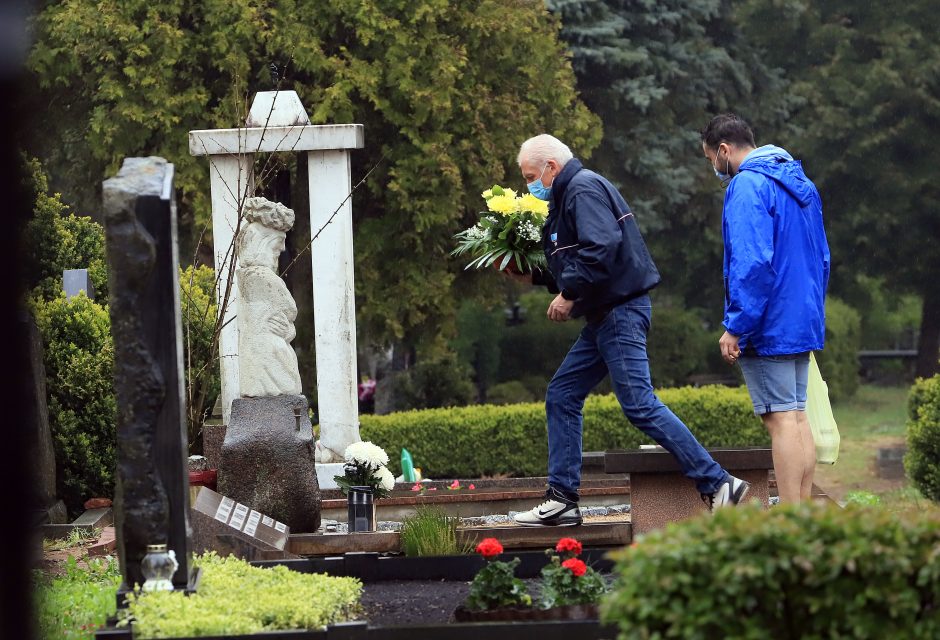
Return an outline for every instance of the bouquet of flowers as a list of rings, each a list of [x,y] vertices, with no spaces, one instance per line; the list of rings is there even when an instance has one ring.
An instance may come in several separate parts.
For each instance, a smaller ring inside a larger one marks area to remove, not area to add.
[[[582,551],[582,544],[574,538],[560,538],[554,550],[549,549],[545,552],[551,556],[551,562],[541,570],[541,608],[548,608],[556,606],[590,604],[596,604],[607,591],[608,587],[603,577],[577,557]]]
[[[384,450],[371,442],[364,441],[354,443],[348,446],[344,453],[344,474],[334,476],[334,480],[344,493],[348,494],[350,487],[368,487],[372,489],[373,496],[378,499],[387,497],[394,487],[395,481],[394,477],[387,467],[389,458]]]
[[[530,194],[519,196],[511,189],[495,185],[481,194],[486,201],[487,211],[480,213],[481,218],[475,225],[455,235],[458,245],[451,255],[458,256],[467,253],[475,258],[464,268],[483,268],[496,264],[499,270],[509,269],[518,273],[531,272],[533,267],[545,267],[545,260],[541,239],[541,229],[548,212],[548,203]]]

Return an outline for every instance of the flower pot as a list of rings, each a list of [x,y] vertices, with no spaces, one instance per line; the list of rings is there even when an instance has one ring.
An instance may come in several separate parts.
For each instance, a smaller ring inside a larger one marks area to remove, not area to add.
[[[348,529],[350,533],[357,532],[370,532],[376,530],[376,513],[373,493],[371,487],[361,486],[351,486],[347,494],[348,512]]]
[[[597,619],[599,615],[598,604],[586,604],[584,605],[570,605],[541,609],[533,607],[511,607],[483,610],[470,610],[461,606],[456,608],[454,612],[454,620],[458,622],[523,621],[566,620],[582,620]]]

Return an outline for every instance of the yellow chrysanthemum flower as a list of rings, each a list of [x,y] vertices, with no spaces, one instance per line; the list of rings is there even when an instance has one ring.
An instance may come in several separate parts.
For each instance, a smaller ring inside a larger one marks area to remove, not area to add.
[[[515,190],[509,188],[503,187],[502,188],[505,196],[512,198],[516,198],[518,194]]]
[[[521,197],[520,202],[521,211],[529,211],[541,217],[546,217],[548,213],[548,202],[540,199],[529,193],[527,193]]]
[[[492,197],[493,197],[493,194],[492,189],[488,189],[481,193],[482,197],[487,200]]]
[[[487,202],[487,206],[489,210],[503,215],[507,215],[515,212],[519,210],[519,202],[516,198],[505,195],[497,195],[490,198]]]

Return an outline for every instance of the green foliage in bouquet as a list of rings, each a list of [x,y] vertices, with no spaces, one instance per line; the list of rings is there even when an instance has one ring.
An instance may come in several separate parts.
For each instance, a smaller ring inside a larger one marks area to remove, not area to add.
[[[498,261],[498,270],[507,269],[518,272],[531,272],[533,267],[545,267],[545,260],[541,239],[541,229],[548,212],[548,203],[530,194],[518,196],[514,190],[495,185],[481,194],[486,201],[487,211],[480,213],[481,218],[475,225],[455,235],[458,245],[451,255],[456,256],[468,254],[474,258],[464,269],[489,267]]]

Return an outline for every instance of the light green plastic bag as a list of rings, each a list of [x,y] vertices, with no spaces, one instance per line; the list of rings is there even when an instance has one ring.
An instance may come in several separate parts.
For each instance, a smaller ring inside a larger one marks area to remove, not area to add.
[[[840,444],[840,435],[830,404],[827,385],[823,378],[812,351],[810,355],[807,391],[806,415],[810,425],[815,444],[817,463],[824,464],[834,464],[838,459]]]

